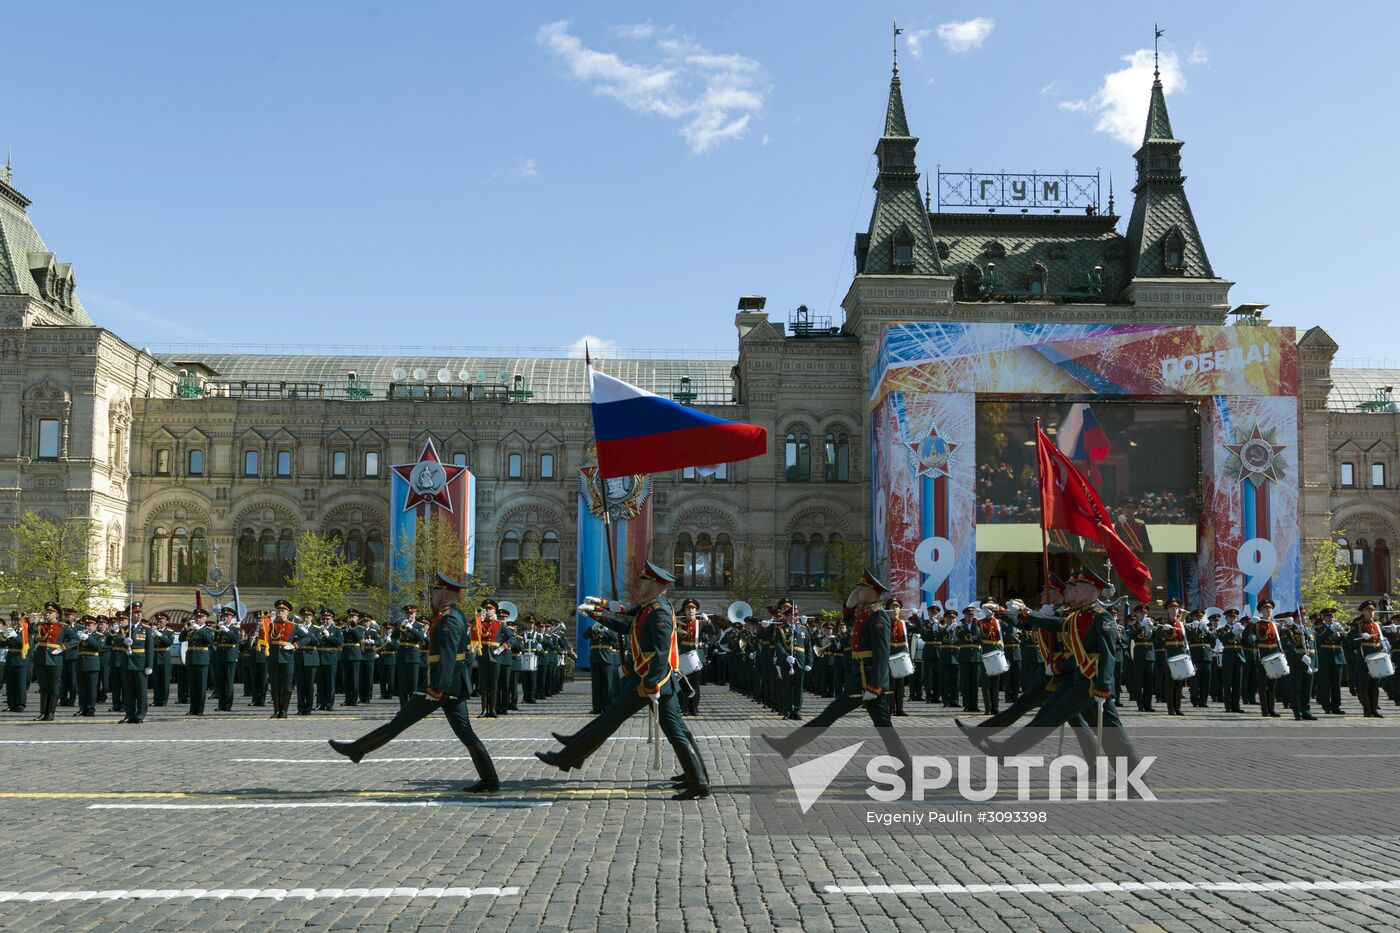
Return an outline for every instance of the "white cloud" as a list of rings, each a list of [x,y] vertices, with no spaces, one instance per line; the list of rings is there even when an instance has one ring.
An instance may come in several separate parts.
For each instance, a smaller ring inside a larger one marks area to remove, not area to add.
[[[906,40],[906,44],[911,55],[916,58],[920,58],[922,55],[924,41],[932,34],[932,30],[926,29],[920,29],[918,30],[905,30],[904,34]]]
[[[765,133],[762,137],[760,145],[766,147],[769,143],[770,139],[769,134]]]
[[[1049,95],[1055,93],[1058,88],[1057,83],[1053,81],[1041,87],[1040,92],[1041,95]]]
[[[967,21],[943,23],[937,27],[937,35],[945,44],[949,50],[955,53],[964,53],[981,47],[995,27],[995,21],[986,17],[978,17]]]
[[[1209,63],[1209,54],[1207,49],[1197,40],[1188,56],[1186,62],[1190,65],[1197,65]]]
[[[658,39],[653,63],[644,64],[626,61],[614,53],[591,49],[569,31],[568,21],[555,21],[541,26],[535,38],[565,64],[574,78],[591,86],[595,94],[612,98],[633,111],[683,121],[680,131],[694,154],[706,152],[726,141],[743,137],[754,115],[761,111],[767,91],[762,67],[754,60],[738,54],[712,54],[690,37]],[[657,30],[647,23],[644,38],[668,34],[670,30]]]
[[[645,23],[633,24],[626,24],[613,27],[614,33],[623,38],[635,40],[642,40],[654,36],[657,32],[656,26],[649,21]]]
[[[1122,57],[1126,66],[1105,76],[1100,87],[1092,96],[1079,100],[1063,101],[1058,105],[1064,110],[1092,115],[1096,118],[1094,129],[1129,145],[1137,145],[1142,140],[1153,77],[1153,49],[1140,49]],[[1179,57],[1172,51],[1163,51],[1160,58],[1160,71],[1164,94],[1169,95],[1187,85]]]
[[[566,356],[579,359],[585,358],[585,352],[593,359],[615,357],[620,349],[619,344],[615,341],[589,334],[581,337],[566,347]]]
[[[537,165],[535,159],[531,158],[527,158],[522,164],[518,170],[518,174],[522,177],[535,177],[539,174]]]

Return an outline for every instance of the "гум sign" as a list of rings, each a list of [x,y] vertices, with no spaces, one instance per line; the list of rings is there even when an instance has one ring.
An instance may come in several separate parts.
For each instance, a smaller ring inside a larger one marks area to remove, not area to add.
[[[1173,358],[1166,358],[1161,361],[1162,378],[1164,382],[1174,382],[1182,377],[1218,371],[1241,369],[1250,364],[1265,362],[1270,359],[1270,346],[1266,344],[1254,344],[1246,348],[1234,347]]]

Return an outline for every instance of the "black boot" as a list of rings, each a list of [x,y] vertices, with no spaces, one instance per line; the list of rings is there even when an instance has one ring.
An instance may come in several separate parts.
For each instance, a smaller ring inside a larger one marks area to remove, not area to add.
[[[389,742],[393,736],[387,726],[381,726],[356,741],[350,742],[343,742],[335,740],[329,740],[329,744],[333,750],[349,758],[355,763],[359,763],[364,756],[376,750]]]
[[[478,781],[464,788],[467,793],[490,793],[500,790],[500,782],[492,760],[484,745],[477,743],[469,747],[469,752],[479,776]]]
[[[575,765],[560,752],[552,751],[546,752],[535,752],[534,755],[540,760],[565,772],[570,771]]]
[[[710,787],[704,771],[704,766],[695,748],[687,743],[682,743],[673,748],[687,782],[686,788],[671,798],[675,800],[687,800],[700,799],[710,796]]]

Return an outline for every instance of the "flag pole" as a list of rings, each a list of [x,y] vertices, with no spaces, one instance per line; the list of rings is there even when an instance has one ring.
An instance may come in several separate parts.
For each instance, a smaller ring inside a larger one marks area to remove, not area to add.
[[[1042,484],[1041,501],[1041,508],[1042,512],[1040,526],[1042,543],[1043,592],[1048,600],[1050,591],[1050,572],[1048,554],[1048,535],[1046,524],[1048,518],[1044,506],[1045,498],[1043,488],[1046,478],[1039,468],[1041,464],[1040,447],[1042,440],[1041,420],[1038,416],[1035,420],[1038,470],[1040,483]]]
[[[595,473],[600,490],[603,514],[602,518],[606,547],[611,589],[610,599],[618,602],[617,578],[613,529],[608,502],[607,478],[602,475],[600,458]],[[585,360],[587,369],[592,370],[590,349],[585,343]],[[590,412],[592,411],[591,398],[591,378],[589,382]],[[596,422],[595,424],[595,449],[596,447]]]

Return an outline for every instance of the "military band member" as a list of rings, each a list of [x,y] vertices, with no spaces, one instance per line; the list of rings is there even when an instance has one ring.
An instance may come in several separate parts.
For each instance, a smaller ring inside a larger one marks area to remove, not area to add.
[[[380,699],[398,698],[397,662],[399,649],[397,620],[388,620],[384,625],[378,649],[380,669]]]
[[[489,753],[471,727],[468,710],[470,688],[465,666],[470,633],[466,618],[455,603],[464,585],[438,572],[430,598],[434,616],[426,635],[428,654],[427,686],[423,693],[415,693],[391,721],[353,742],[329,741],[332,749],[357,763],[366,755],[378,749],[437,709],[441,709],[454,733],[468,750],[478,775],[478,781],[464,789],[472,793],[489,793],[499,790],[499,780]]]
[[[806,671],[810,668],[811,643],[810,632],[794,614],[795,603],[789,598],[783,598],[777,605],[777,620],[770,630],[773,634],[774,654],[781,709],[784,719],[801,721],[802,697]]]
[[[418,617],[418,606],[410,604],[403,608],[404,616],[399,625],[398,651],[397,660],[398,695],[401,709],[406,707],[410,699],[416,691],[422,662],[421,643],[424,636]]]
[[[1254,641],[1257,658],[1261,659],[1255,663],[1260,667],[1257,678],[1257,688],[1261,716],[1273,718],[1282,718],[1275,708],[1279,681],[1269,677],[1262,668],[1262,659],[1278,653],[1283,653],[1283,646],[1277,624],[1272,618],[1274,603],[1270,600],[1263,600],[1258,605],[1260,616],[1254,619]]]
[[[315,622],[315,613],[310,607],[303,607],[300,611],[301,621],[293,630],[292,640],[294,647],[295,668],[298,715],[311,715],[314,709],[320,662],[320,631]]]
[[[40,702],[40,714],[35,721],[53,721],[62,688],[62,674],[64,662],[64,643],[67,628],[60,619],[60,605],[49,601],[44,608],[43,620],[38,626],[38,642],[33,649],[35,670],[39,686]]]
[[[132,602],[129,608],[130,618],[129,626],[121,640],[121,647],[117,652],[117,663],[123,679],[123,699],[125,716],[120,723],[142,724],[145,720],[148,704],[148,678],[152,671],[151,665],[154,653],[154,638],[153,629],[141,619],[141,602]]]
[[[909,636],[908,625],[902,614],[903,606],[901,599],[892,596],[885,600],[884,607],[889,614],[891,623],[891,637],[890,652],[892,657],[901,654],[909,654]],[[889,695],[891,716],[907,716],[904,706],[905,677],[895,677],[891,673]]]
[[[687,598],[681,602],[681,611],[677,621],[679,652],[683,655],[690,651],[703,652],[702,625],[704,620],[697,599]],[[699,716],[700,688],[702,686],[704,669],[703,664],[701,669],[687,676],[681,690],[680,703],[682,713],[687,716]]]
[[[500,678],[500,644],[502,624],[498,616],[499,606],[497,600],[487,597],[480,602],[477,628],[481,652],[478,660],[480,684],[479,691],[483,718],[497,718],[498,700],[498,682]]]
[[[1364,716],[1370,718],[1382,718],[1379,708],[1379,681],[1370,675],[1365,658],[1380,651],[1389,651],[1388,641],[1384,638],[1376,613],[1377,605],[1374,600],[1367,599],[1358,606],[1359,615],[1353,623],[1353,631],[1347,636],[1359,660],[1356,666],[1356,694],[1361,704]]]
[[[0,646],[6,649],[4,666],[7,712],[23,712],[27,706],[27,698],[32,647],[36,640],[29,621],[16,611],[11,611],[8,625],[0,634]]]
[[[619,644],[619,635],[604,626],[594,626],[586,631],[586,639],[589,646],[589,661],[592,692],[592,715],[599,715],[612,701],[616,692],[616,670],[615,661]]]
[[[922,678],[921,693],[925,704],[933,704],[941,700],[941,692],[939,646],[941,605],[936,601],[926,609],[924,617],[919,620],[918,632],[922,640],[921,651],[921,674]]]
[[[1302,618],[1301,611],[1286,614],[1281,636],[1282,643],[1289,665],[1289,697],[1295,720],[1299,721],[1316,719],[1311,712],[1311,702],[1314,677],[1318,667],[1318,654],[1313,626]]]
[[[626,674],[619,697],[600,715],[573,736],[554,735],[564,746],[559,752],[537,752],[535,757],[566,772],[582,765],[626,720],[652,703],[661,730],[681,765],[686,787],[672,799],[691,800],[710,796],[708,775],[694,739],[684,725],[676,698],[679,656],[674,611],[665,596],[667,588],[676,581],[672,574],[647,560],[634,590],[639,602],[617,614],[598,610],[598,622],[627,637]]]
[[[316,704],[319,710],[330,712],[334,710],[337,688],[340,652],[343,641],[342,629],[336,623],[333,609],[323,607],[320,612],[318,635],[319,668],[317,673]]]
[[[1132,680],[1130,684],[1130,697],[1136,701],[1140,712],[1153,712],[1152,700],[1154,684],[1155,648],[1153,637],[1155,626],[1148,614],[1148,605],[1138,604],[1133,611],[1133,616],[1127,627],[1127,635],[1131,648]]]
[[[347,696],[356,691],[360,703],[369,703],[373,697],[374,673],[377,649],[381,634],[378,624],[354,607],[347,611],[347,625],[359,627],[360,634],[360,646],[361,656],[354,670],[347,672]]]
[[[979,604],[974,602],[965,607],[962,618],[958,626],[956,639],[960,689],[963,712],[980,712],[979,699],[979,689],[982,677],[981,646],[981,615],[984,611]]]
[[[97,620],[93,615],[82,616],[83,629],[77,642],[78,666],[76,677],[79,710],[72,715],[88,717],[95,716],[96,711],[98,678],[101,665],[101,637],[97,632]]]
[[[502,618],[499,630],[496,658],[498,666],[497,695],[497,714],[503,716],[518,708],[517,690],[518,682],[518,658],[520,651],[520,640],[515,627],[509,619]]]
[[[979,651],[978,660],[982,699],[988,715],[997,715],[1000,707],[1000,683],[1003,675],[988,675],[983,658],[998,651],[1006,652],[1002,620],[997,617],[1005,611],[994,603],[989,602],[981,607],[984,617],[979,620]],[[1008,616],[1007,628],[1014,631],[1014,624],[1010,622]]]
[[[1167,605],[1167,621],[1160,627],[1162,632],[1161,659],[1166,670],[1165,699],[1168,715],[1184,716],[1181,704],[1185,682],[1171,677],[1169,659],[1189,654],[1188,637],[1184,613],[1179,602],[1172,598]]]
[[[1243,624],[1238,620],[1239,612],[1232,608],[1224,612],[1220,628],[1217,632],[1217,638],[1222,646],[1221,660],[1222,696],[1226,712],[1242,713],[1244,652],[1243,642],[1245,631]]]
[[[83,631],[75,608],[64,608],[61,613],[65,627],[62,645],[64,649],[64,665],[61,680],[60,705],[67,707],[76,706],[77,664],[77,643]]]
[[[266,612],[259,612],[253,628],[246,637],[248,649],[245,660],[244,675],[248,682],[250,706],[266,707],[269,687],[271,646],[270,617]]]
[[[209,674],[214,664],[215,633],[207,624],[209,612],[201,607],[194,611],[191,623],[187,624],[182,632],[182,641],[186,644],[183,675],[188,681],[187,693],[189,706],[187,716],[204,716],[209,686]]]
[[[358,707],[360,694],[359,673],[364,656],[361,642],[364,635],[364,630],[360,623],[358,609],[349,609],[346,614],[346,621],[342,629],[342,642],[338,656],[341,689],[346,707]]]
[[[268,653],[267,658],[268,685],[272,696],[273,712],[269,718],[285,719],[290,705],[295,680],[296,658],[296,647],[292,637],[296,626],[291,619],[291,603],[285,599],[279,599],[275,602],[273,616],[267,626]]]
[[[221,609],[214,633],[215,639],[214,649],[211,654],[218,711],[233,711],[234,685],[237,677],[238,657],[242,641],[242,633],[236,610],[233,606],[226,606]]]

